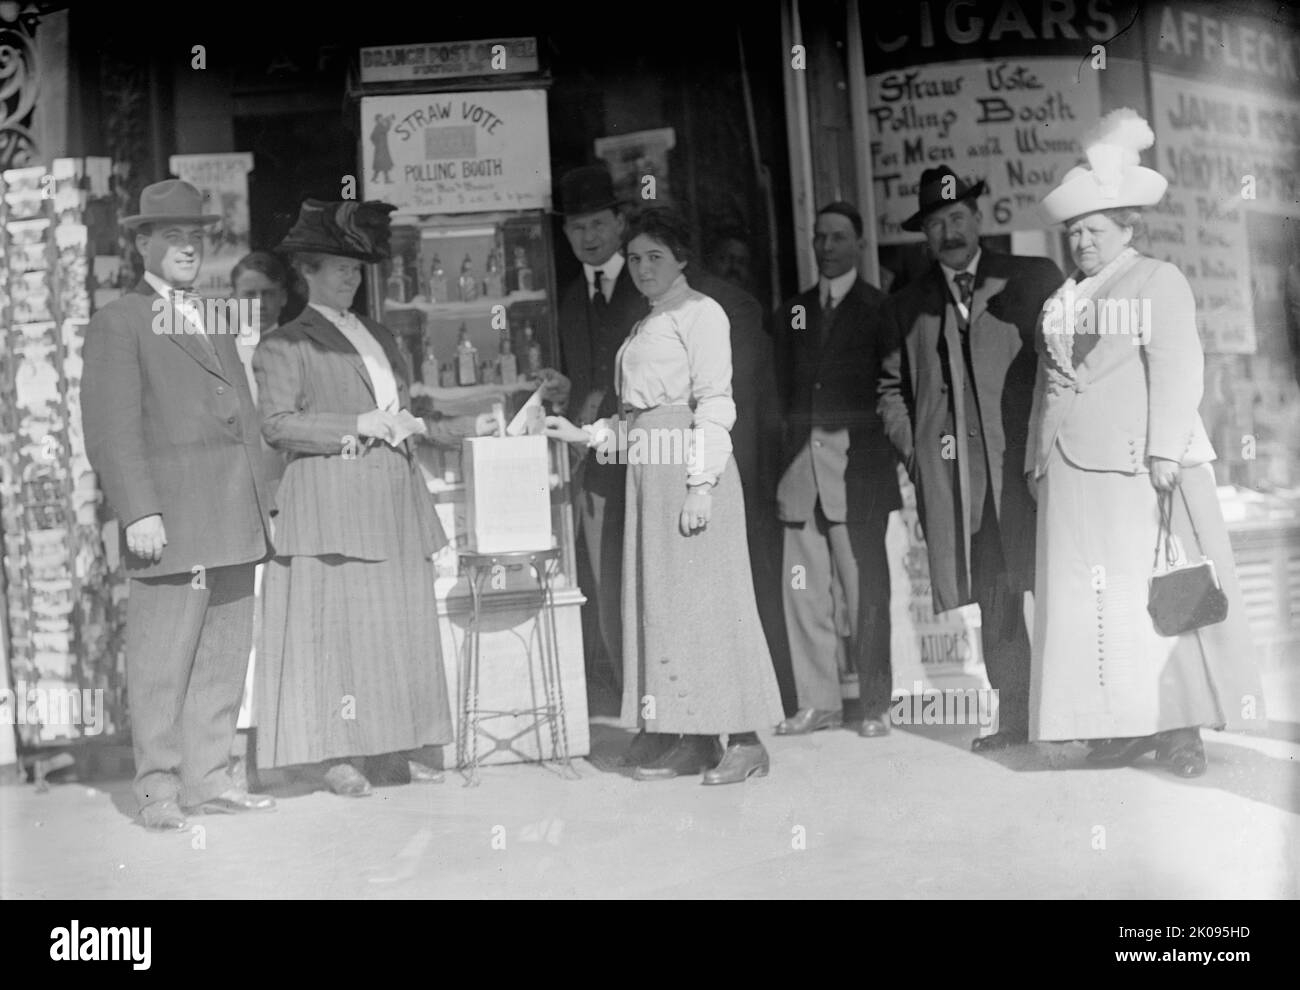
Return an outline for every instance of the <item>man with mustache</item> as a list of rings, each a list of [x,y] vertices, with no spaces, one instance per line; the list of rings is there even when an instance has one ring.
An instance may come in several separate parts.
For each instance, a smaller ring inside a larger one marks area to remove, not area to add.
[[[1023,615],[1023,595],[1034,583],[1035,505],[1022,474],[1037,363],[1034,338],[1037,318],[1045,302],[1065,278],[1049,259],[1001,254],[981,248],[979,199],[985,182],[968,185],[945,166],[922,173],[918,212],[901,225],[907,230],[923,232],[935,263],[927,274],[904,288],[885,305],[885,325],[890,341],[880,376],[878,412],[916,487],[918,512],[927,544],[934,609],[937,613],[978,601],[982,612],[981,643],[990,683],[998,691],[999,731],[972,742],[977,753],[1027,742],[1030,645]]]
[[[126,628],[126,668],[136,772],[134,786],[143,826],[155,831],[186,831],[185,811],[231,814],[272,809],[274,800],[237,786],[230,775],[230,755],[252,639],[255,565],[269,556],[270,493],[266,483],[260,424],[236,345],[239,326],[208,326],[198,299],[188,291],[198,276],[204,252],[204,228],[220,218],[204,212],[200,190],[181,180],[165,180],[142,190],[139,214],[122,219],[144,259],[145,274],[135,289],[94,314],[86,335],[81,401],[86,452],[122,529],[125,569],[130,580]]]

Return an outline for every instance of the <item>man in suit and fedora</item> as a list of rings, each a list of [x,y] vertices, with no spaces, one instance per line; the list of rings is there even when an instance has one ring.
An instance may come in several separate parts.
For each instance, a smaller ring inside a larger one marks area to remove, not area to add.
[[[777,500],[784,531],[783,576],[784,607],[799,710],[777,726],[777,734],[803,734],[843,723],[839,669],[844,652],[843,628],[847,625],[865,716],[858,734],[868,738],[886,734],[890,687],[890,588],[885,538],[889,513],[901,505],[894,454],[875,410],[874,394],[882,356],[881,313],[885,295],[859,278],[856,264],[863,248],[863,220],[854,205],[837,201],[822,208],[816,217],[813,242],[820,275],[818,284],[790,301],[775,315],[774,334],[779,397],[786,411],[785,439]],[[837,598],[847,605],[848,615],[837,617]]]
[[[558,327],[563,371],[572,385],[567,409],[573,422],[581,427],[618,412],[614,364],[617,351],[632,327],[647,312],[644,298],[635,287],[621,251],[625,222],[609,171],[600,164],[573,169],[560,178],[560,200],[565,234],[583,272],[562,291],[558,312]],[[591,450],[574,471],[576,522],[588,565],[587,607],[596,612],[600,649],[589,649],[593,670],[602,659],[616,679],[621,671],[622,643],[621,598],[626,466],[599,463]]]
[[[1034,588],[1035,506],[1022,473],[1036,370],[1034,331],[1043,304],[1065,278],[1049,259],[1001,254],[981,248],[979,199],[985,183],[967,184],[945,166],[923,172],[917,212],[901,225],[907,230],[923,232],[934,263],[926,275],[904,287],[884,308],[890,343],[879,383],[879,413],[916,487],[918,512],[927,544],[934,609],[937,613],[977,601],[981,609],[981,644],[990,682],[998,693],[999,730],[972,743],[977,752],[1027,742],[1030,645],[1024,620],[1024,592]]]
[[[169,179],[142,190],[139,214],[123,219],[144,259],[145,275],[132,291],[95,313],[86,336],[81,404],[87,453],[124,534],[124,564],[130,580],[126,630],[127,671],[136,773],[134,786],[143,825],[155,831],[186,830],[185,811],[235,813],[273,808],[272,798],[247,793],[231,781],[229,761],[251,642],[255,564],[269,557],[269,497],[263,473],[259,421],[235,344],[239,326],[207,326],[198,299],[186,291],[197,278],[204,253],[204,228],[220,217],[204,213],[202,193],[187,182]]]

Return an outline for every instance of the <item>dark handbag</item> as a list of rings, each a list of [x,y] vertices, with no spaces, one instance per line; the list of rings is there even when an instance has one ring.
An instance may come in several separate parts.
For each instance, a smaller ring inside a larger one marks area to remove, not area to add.
[[[1182,562],[1174,547],[1171,525],[1173,492],[1158,495],[1161,519],[1149,589],[1148,609],[1156,630],[1163,636],[1177,636],[1196,629],[1223,621],[1228,614],[1228,600],[1221,587],[1213,560],[1205,557],[1193,522],[1192,526],[1201,560],[1194,562]],[[1160,571],[1160,556],[1163,543],[1166,567]]]

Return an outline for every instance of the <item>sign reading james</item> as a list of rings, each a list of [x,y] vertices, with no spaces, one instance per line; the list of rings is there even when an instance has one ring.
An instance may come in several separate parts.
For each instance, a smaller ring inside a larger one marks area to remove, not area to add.
[[[393,203],[401,213],[426,214],[550,208],[551,184],[546,98],[544,90],[491,91],[366,97],[361,101],[365,198]]]
[[[967,180],[987,179],[988,191],[980,201],[986,235],[1043,227],[1036,204],[1083,155],[1081,138],[1100,116],[1096,71],[1068,59],[1008,59],[906,67],[867,78],[872,160],[879,243],[890,244],[917,239],[918,235],[904,232],[900,223],[916,211],[918,187],[923,170],[945,164]]]
[[[1146,213],[1152,255],[1176,264],[1187,276],[1195,292],[1202,342],[1209,352],[1252,353],[1255,349],[1253,299],[1247,215],[1251,211],[1300,216],[1300,103],[1257,88],[1250,91],[1151,72],[1152,120],[1158,155],[1155,166],[1170,182],[1164,201]]]
[[[360,76],[362,84],[382,82],[415,81],[481,75],[501,75],[536,72],[539,68],[536,38],[526,37],[457,42],[372,47],[360,49]]]

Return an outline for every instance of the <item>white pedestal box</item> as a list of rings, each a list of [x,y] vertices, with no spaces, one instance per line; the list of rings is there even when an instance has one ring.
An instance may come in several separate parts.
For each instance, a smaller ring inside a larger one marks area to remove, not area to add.
[[[463,464],[466,486],[466,517],[470,549],[481,554],[550,549],[553,545],[551,518],[550,472],[547,441],[544,436],[478,437],[463,441]]]

